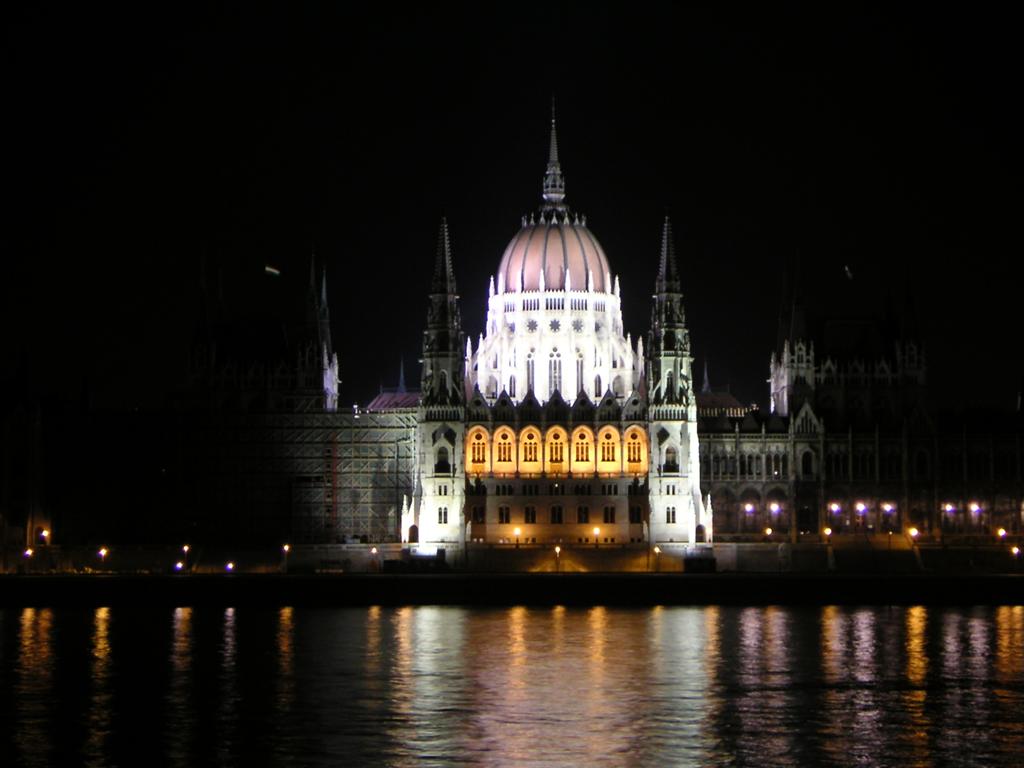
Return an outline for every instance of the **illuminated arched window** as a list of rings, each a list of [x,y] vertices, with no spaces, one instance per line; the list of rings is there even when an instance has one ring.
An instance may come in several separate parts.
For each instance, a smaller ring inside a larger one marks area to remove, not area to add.
[[[523,454],[523,460],[527,462],[533,462],[537,461],[538,453],[538,445],[536,433],[529,431],[524,435]]]
[[[639,463],[641,460],[641,452],[642,448],[639,436],[636,432],[631,433],[627,442],[627,460],[631,463]]]
[[[483,435],[478,432],[474,436],[471,445],[471,459],[473,463],[483,463],[486,459],[486,444]]]
[[[583,440],[576,441],[575,450],[575,460],[579,462],[585,462],[589,461],[589,443]]]
[[[609,432],[604,434],[601,444],[601,460],[605,462],[614,462],[616,459],[616,446],[612,434]]]
[[[497,445],[497,461],[502,462],[512,462],[512,441],[508,433],[504,432],[499,437]]]

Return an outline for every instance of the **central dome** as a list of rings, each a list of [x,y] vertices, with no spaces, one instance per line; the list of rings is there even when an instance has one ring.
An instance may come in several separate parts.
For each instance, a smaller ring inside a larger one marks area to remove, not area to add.
[[[585,225],[585,220],[571,219],[568,213],[551,211],[540,216],[539,220],[524,221],[522,228],[505,249],[498,272],[498,292],[507,293],[522,291],[588,290],[588,277],[593,280],[593,291],[607,293],[612,292],[608,282],[610,271],[606,255],[597,240]]]

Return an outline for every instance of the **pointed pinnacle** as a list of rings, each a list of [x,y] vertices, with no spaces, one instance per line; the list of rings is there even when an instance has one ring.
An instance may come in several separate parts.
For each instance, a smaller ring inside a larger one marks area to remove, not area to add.
[[[437,253],[432,287],[432,291],[436,293],[456,293],[449,232],[446,218],[442,217],[439,229]]]
[[[660,291],[671,287],[678,291],[679,281],[672,229],[670,218],[666,215],[664,220],[662,242],[658,275],[658,285]]]

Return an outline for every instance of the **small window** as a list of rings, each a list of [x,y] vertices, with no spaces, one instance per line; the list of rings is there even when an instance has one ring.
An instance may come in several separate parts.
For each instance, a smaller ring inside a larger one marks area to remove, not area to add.
[[[563,524],[563,507],[560,505],[552,506],[550,515],[552,524]]]
[[[448,524],[448,507],[438,507],[438,524]]]
[[[510,507],[506,506],[501,506],[498,508],[499,524],[510,524]]]
[[[674,506],[666,507],[666,523],[671,524],[676,524],[676,509]]]
[[[536,524],[536,508],[528,505],[525,509],[524,518],[524,524]]]
[[[485,521],[485,507],[481,506],[473,506],[473,523],[478,524],[483,524]]]
[[[577,524],[589,524],[589,508],[585,506],[579,506],[577,510]]]
[[[603,522],[606,524],[615,524],[615,513],[616,511],[614,506],[606,506],[604,509],[604,513]]]
[[[630,524],[638,524],[642,523],[642,511],[641,507],[637,506],[631,506],[629,512],[629,520]]]

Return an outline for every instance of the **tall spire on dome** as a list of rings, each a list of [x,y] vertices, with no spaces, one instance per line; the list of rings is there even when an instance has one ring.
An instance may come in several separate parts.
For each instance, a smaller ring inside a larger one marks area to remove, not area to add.
[[[554,97],[552,99],[551,131],[550,136],[549,157],[543,185],[544,210],[564,210],[565,184],[559,161]]]
[[[669,216],[666,215],[664,220],[662,242],[657,283],[657,292],[677,292],[681,290],[671,222]]]
[[[449,232],[446,218],[442,216],[438,237],[437,254],[433,279],[431,289],[433,293],[439,293],[456,294],[456,288],[452,260]]]

